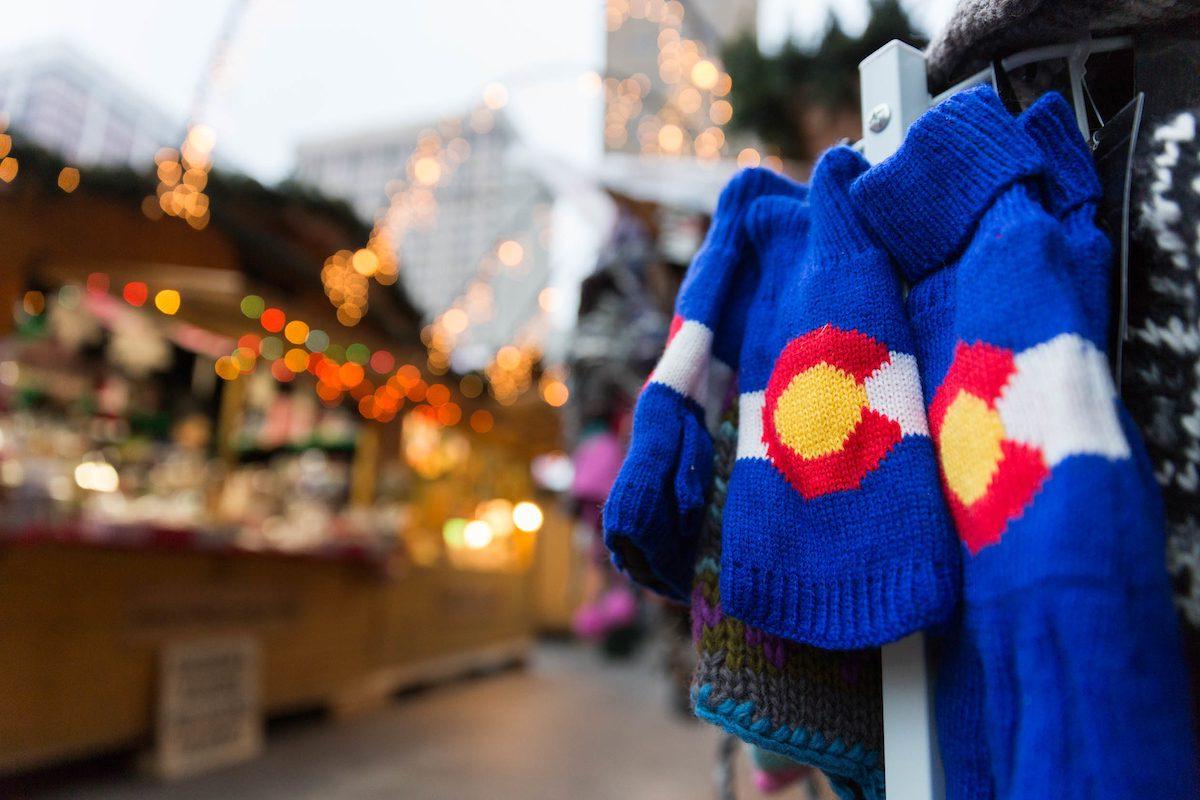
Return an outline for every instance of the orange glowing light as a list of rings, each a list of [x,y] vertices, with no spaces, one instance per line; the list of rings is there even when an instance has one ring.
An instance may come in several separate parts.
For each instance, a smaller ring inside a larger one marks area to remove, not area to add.
[[[750,148],[745,148],[738,153],[736,161],[738,166],[742,168],[757,167],[760,163],[761,157],[757,150]]]
[[[347,362],[338,367],[338,374],[340,382],[345,386],[351,388],[357,386],[363,382],[365,373],[362,366],[353,362]]]
[[[177,313],[181,304],[181,299],[180,294],[177,290],[169,289],[165,289],[160,291],[155,295],[154,302],[157,309],[162,313],[166,315],[173,315]]]
[[[467,314],[464,310],[457,308],[450,308],[442,315],[442,327],[449,333],[455,335],[459,334],[465,331],[469,324],[469,318]]]
[[[712,122],[717,125],[725,125],[731,120],[733,111],[730,102],[723,100],[713,102],[709,109],[709,116]]]
[[[682,130],[679,126],[669,123],[662,126],[658,132],[658,142],[661,149],[670,153],[678,152],[682,148],[684,141],[684,135]]]
[[[436,407],[444,405],[450,400],[451,394],[449,388],[442,384],[433,384],[428,387],[426,394],[426,401],[431,405]]]
[[[403,364],[397,371],[395,377],[400,384],[407,389],[421,380],[420,373],[417,367],[411,364]]]
[[[446,426],[451,426],[455,425],[460,421],[462,416],[460,407],[451,401],[437,408],[437,418],[440,423]]]
[[[284,330],[284,336],[288,342],[298,345],[304,344],[309,334],[309,326],[301,320],[292,320],[285,325]]]
[[[216,360],[215,367],[215,371],[218,376],[224,380],[229,381],[237,379],[240,375],[240,371],[229,356],[222,356]]]
[[[496,364],[504,370],[514,370],[519,366],[521,358],[520,351],[515,347],[511,345],[505,345],[498,350],[495,357]]]
[[[251,333],[246,333],[237,340],[237,347],[251,350],[256,353],[260,353],[261,343],[261,339],[258,335]]]
[[[720,77],[720,72],[713,62],[706,59],[697,62],[692,68],[691,73],[691,79],[693,84],[697,87],[704,90],[712,89],[717,83]]]
[[[472,429],[478,433],[487,433],[494,427],[494,419],[492,413],[486,410],[477,410],[470,415],[470,425]]]
[[[284,327],[286,316],[281,309],[272,307],[264,310],[259,318],[260,323],[265,330],[272,333],[279,333]]]
[[[545,311],[550,312],[557,310],[561,303],[561,299],[560,292],[555,287],[546,287],[539,292],[538,299],[539,306]]]
[[[435,184],[440,179],[442,171],[437,159],[431,156],[426,156],[416,160],[413,166],[413,173],[416,180],[420,183],[427,186]]]
[[[309,361],[309,356],[308,352],[300,348],[292,348],[287,351],[283,359],[284,363],[289,370],[294,373],[304,372],[307,369]]]
[[[377,273],[379,269],[380,263],[379,259],[375,252],[367,248],[363,248],[356,251],[352,256],[351,263],[355,271],[361,275],[368,277]]]
[[[543,398],[547,404],[553,407],[561,407],[569,400],[569,388],[561,381],[554,380],[546,383],[542,390]]]
[[[419,380],[407,388],[406,397],[412,402],[417,403],[421,402],[425,399],[427,392],[427,386],[423,380]]]
[[[60,189],[67,193],[71,193],[79,186],[80,180],[80,173],[78,169],[73,167],[65,167],[60,170],[57,183]]]

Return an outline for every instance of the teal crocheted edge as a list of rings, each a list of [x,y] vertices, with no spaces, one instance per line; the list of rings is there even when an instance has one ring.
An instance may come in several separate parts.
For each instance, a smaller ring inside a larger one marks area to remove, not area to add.
[[[868,750],[859,743],[849,748],[840,740],[826,740],[819,732],[785,726],[770,730],[770,722],[764,718],[754,719],[754,704],[748,700],[740,704],[729,698],[713,708],[708,702],[714,686],[707,684],[693,690],[692,697],[694,712],[698,717],[723,729],[747,742],[788,757],[803,764],[823,770],[841,800],[854,800],[859,797],[854,788],[838,778],[848,779],[861,788],[866,800],[885,800],[884,771],[879,767],[880,753]]]

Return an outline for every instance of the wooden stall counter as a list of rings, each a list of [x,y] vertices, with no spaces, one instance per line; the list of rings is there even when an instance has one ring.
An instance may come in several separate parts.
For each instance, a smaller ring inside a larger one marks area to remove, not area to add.
[[[185,547],[169,537],[151,537],[138,546],[111,547],[60,535],[41,535],[0,542],[0,773],[106,751],[148,747],[154,740],[162,653],[175,644],[236,637],[256,644],[259,717],[321,707],[342,714],[377,704],[401,687],[523,658],[533,635],[532,592],[527,572],[464,572],[447,567],[405,568],[398,574],[353,548],[304,558],[280,553]]]

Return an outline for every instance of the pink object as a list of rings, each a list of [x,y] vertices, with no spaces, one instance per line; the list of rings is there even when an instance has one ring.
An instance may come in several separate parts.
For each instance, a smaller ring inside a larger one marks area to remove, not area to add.
[[[601,597],[598,604],[608,630],[625,627],[632,624],[635,620],[637,615],[637,605],[635,596],[628,588],[619,586],[611,589]]]
[[[757,769],[753,771],[753,779],[755,786],[761,793],[768,794],[780,791],[792,785],[809,774],[811,767],[797,767],[768,772]]]
[[[579,500],[601,503],[606,499],[620,468],[623,457],[622,449],[618,438],[610,432],[606,431],[590,436],[579,444],[573,453],[574,475],[570,493]]]
[[[576,610],[572,620],[572,628],[576,635],[585,640],[596,641],[603,637],[605,630],[605,618],[599,603],[583,605]]]

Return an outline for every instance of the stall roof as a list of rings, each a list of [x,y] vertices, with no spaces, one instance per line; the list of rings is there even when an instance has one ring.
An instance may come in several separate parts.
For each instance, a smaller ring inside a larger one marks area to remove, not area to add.
[[[85,169],[78,189],[68,195],[56,186],[59,173],[66,164],[54,153],[27,145],[14,147],[11,154],[19,163],[18,176],[9,184],[0,184],[0,206],[17,205],[35,213],[25,216],[6,213],[9,225],[24,225],[26,229],[12,232],[27,246],[14,248],[9,254],[32,263],[16,264],[18,273],[46,261],[99,257],[136,263],[148,268],[169,268],[186,275],[189,270],[206,269],[209,276],[232,270],[242,273],[239,286],[266,287],[282,297],[309,305],[328,304],[322,292],[320,274],[325,259],[336,250],[362,247],[371,230],[343,203],[290,183],[271,189],[246,176],[212,171],[205,190],[211,199],[211,223],[202,231],[195,231],[179,220],[168,218],[151,221],[139,209],[144,198],[155,194],[155,178],[123,167]],[[400,282],[388,287],[372,284],[367,315],[360,325],[402,346],[419,347],[421,316]],[[86,236],[80,225],[82,219],[93,221]],[[231,281],[207,279],[211,289]],[[121,227],[124,236],[116,237],[112,227]]]

